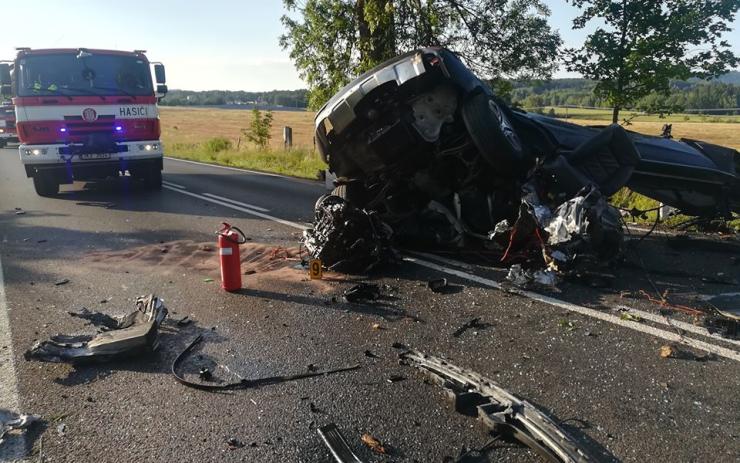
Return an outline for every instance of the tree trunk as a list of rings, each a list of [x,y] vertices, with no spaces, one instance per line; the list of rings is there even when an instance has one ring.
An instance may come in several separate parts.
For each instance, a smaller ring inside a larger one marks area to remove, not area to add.
[[[621,108],[619,106],[615,106],[613,109],[612,122],[613,123],[615,124],[618,123],[619,119],[619,113]]]

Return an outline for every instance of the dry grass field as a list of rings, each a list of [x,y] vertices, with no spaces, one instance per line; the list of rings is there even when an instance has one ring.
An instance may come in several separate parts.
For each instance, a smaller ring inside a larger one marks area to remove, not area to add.
[[[180,144],[196,145],[216,136],[222,136],[232,141],[235,146],[245,143],[241,130],[248,126],[251,118],[251,110],[234,110],[161,107],[161,119],[163,134],[163,141],[170,147]],[[740,124],[723,122],[672,121],[674,137],[692,138],[727,146],[740,150]],[[282,148],[282,130],[285,125],[293,128],[294,147],[313,148],[313,112],[289,111],[274,112],[271,148],[277,150]],[[637,119],[627,129],[650,135],[659,135],[665,121],[641,121]],[[593,119],[570,119],[571,122],[584,125],[605,125],[608,121]]]
[[[242,129],[247,128],[251,120],[252,113],[248,110],[166,107],[161,107],[160,112],[163,142],[170,147],[176,144],[199,144],[211,138],[221,136],[231,140],[235,147],[245,143],[245,139],[242,133]],[[313,148],[313,112],[291,111],[274,112],[271,145],[272,149],[283,149],[282,136],[283,126],[292,126],[294,147]]]

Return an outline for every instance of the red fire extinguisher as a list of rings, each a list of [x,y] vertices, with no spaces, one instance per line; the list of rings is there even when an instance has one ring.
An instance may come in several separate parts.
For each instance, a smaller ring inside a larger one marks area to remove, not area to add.
[[[242,288],[240,254],[239,245],[246,242],[246,238],[243,232],[239,229],[224,222],[222,228],[217,232],[218,238],[218,247],[220,260],[221,280],[221,285],[224,290],[229,291],[236,291]]]

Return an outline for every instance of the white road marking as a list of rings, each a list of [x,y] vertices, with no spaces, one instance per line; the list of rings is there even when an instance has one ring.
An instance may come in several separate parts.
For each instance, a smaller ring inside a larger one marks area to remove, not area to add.
[[[181,189],[188,189],[184,186],[173,182],[163,180],[161,184],[165,185]]]
[[[163,188],[182,194],[186,195],[229,208],[255,216],[276,222],[284,225],[302,230],[308,229],[310,227],[298,223],[285,220],[250,209],[243,207],[223,202],[223,201],[211,198],[198,194],[193,193],[164,185]]]
[[[512,289],[508,291],[533,300],[565,309],[577,313],[641,332],[676,343],[682,344],[740,362],[740,352],[730,349],[687,337],[629,320],[623,320],[616,316],[540,294],[529,291],[517,289]],[[455,276],[493,288],[502,289],[501,284],[495,281],[414,258],[406,257],[404,260],[444,273]]]
[[[438,262],[443,263],[455,267],[461,268],[467,270],[473,270],[472,266],[462,262],[428,253],[418,251],[404,250],[404,253],[413,255],[424,258],[430,260],[434,260]]]
[[[20,404],[14,360],[12,339],[9,320],[9,311],[6,298],[2,265],[0,260],[0,409],[16,412],[23,412],[19,409]],[[17,437],[8,437],[6,442],[0,448],[0,461],[15,461],[20,459],[24,456],[25,448],[25,436],[21,435]]]
[[[529,291],[517,289],[510,289],[508,291],[530,299],[604,321],[673,342],[682,344],[740,362],[740,352],[720,346],[670,332],[637,322],[628,320],[623,320],[616,316],[540,294]],[[412,263],[496,289],[503,290],[502,285],[498,282],[469,273],[449,268],[427,261],[412,257],[405,257],[404,261]],[[254,210],[220,201],[216,199],[166,186],[166,189],[236,210],[304,231],[308,226],[277,218]]]
[[[259,211],[264,212],[268,212],[271,210],[254,205],[238,201],[210,193],[203,193],[203,195],[226,202],[240,206],[245,207]]]
[[[708,337],[724,342],[740,346],[740,340],[737,340],[723,337],[716,333],[712,333],[704,327],[694,325],[677,320],[669,319],[666,317],[653,313],[647,312],[624,305],[617,305],[616,308],[625,310],[629,312],[637,315],[644,319],[669,326],[673,326],[681,330]]]

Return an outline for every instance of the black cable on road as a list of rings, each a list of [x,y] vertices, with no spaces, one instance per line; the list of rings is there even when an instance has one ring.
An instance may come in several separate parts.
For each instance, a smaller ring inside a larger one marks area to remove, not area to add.
[[[192,382],[177,373],[178,368],[191,351],[203,340],[203,335],[198,335],[178,356],[173,363],[171,371],[177,381],[186,386],[196,389],[213,392],[218,391],[245,389],[267,385],[326,375],[355,370],[360,368],[360,364],[328,370],[308,372],[289,375],[283,375],[253,379],[243,379],[237,382],[222,384],[208,384]]]

